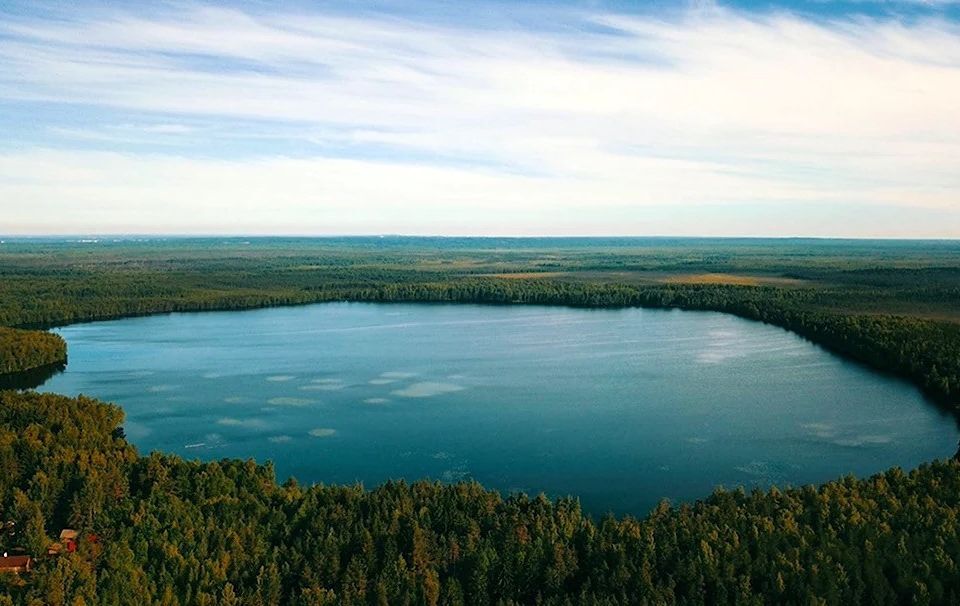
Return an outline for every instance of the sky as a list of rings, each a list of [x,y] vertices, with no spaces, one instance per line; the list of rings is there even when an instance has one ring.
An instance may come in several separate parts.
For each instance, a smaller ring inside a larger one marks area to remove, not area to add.
[[[579,235],[763,236],[960,238],[960,0],[747,1],[406,2],[113,2],[0,0],[0,234]]]

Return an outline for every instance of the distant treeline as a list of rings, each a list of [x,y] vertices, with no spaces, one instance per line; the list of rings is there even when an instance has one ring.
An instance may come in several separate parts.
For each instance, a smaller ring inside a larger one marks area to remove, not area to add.
[[[39,367],[62,363],[66,360],[66,344],[60,336],[43,331],[14,329],[0,326],[0,375],[14,373],[19,373]]]
[[[302,487],[293,482],[277,485],[272,467],[232,460],[200,464],[158,454],[140,458],[123,437],[121,409],[92,399],[0,391],[0,521],[16,523],[0,536],[0,551],[22,547],[35,555],[44,554],[65,526],[80,531],[79,550],[38,559],[33,573],[20,578],[0,574],[0,604],[213,605],[345,604],[403,605],[588,604],[960,604],[960,463],[935,461],[907,474],[897,469],[866,479],[846,478],[814,488],[760,491],[717,491],[700,503],[675,507],[660,505],[645,520],[607,517],[597,521],[583,515],[576,500],[502,496],[474,484],[388,483],[369,492],[360,487]]]
[[[423,281],[424,275],[381,270],[330,272],[318,283],[303,279],[295,288],[292,277],[224,276],[211,269],[204,286],[194,285],[194,276],[179,283],[168,276],[156,280],[137,274],[105,274],[73,286],[61,285],[55,290],[19,294],[16,305],[0,304],[0,320],[11,324],[45,326],[86,320],[175,311],[225,310],[328,301],[425,302],[456,302],[563,305],[591,307],[615,307],[634,306],[722,311],[784,327],[832,350],[882,370],[908,377],[933,397],[960,411],[960,324],[886,314],[865,314],[822,307],[825,294],[816,289],[723,285],[643,285],[575,280],[509,279],[490,277],[445,278],[441,281]],[[858,296],[869,300],[869,291],[857,290]]]

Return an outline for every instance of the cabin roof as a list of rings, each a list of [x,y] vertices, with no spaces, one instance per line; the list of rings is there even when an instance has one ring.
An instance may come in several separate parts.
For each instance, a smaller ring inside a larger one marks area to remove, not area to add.
[[[62,530],[60,534],[60,540],[75,540],[78,536],[78,531],[71,529],[67,528]]]
[[[32,561],[31,556],[19,555],[17,556],[12,556],[0,557],[0,570],[7,569],[14,569],[29,568]]]

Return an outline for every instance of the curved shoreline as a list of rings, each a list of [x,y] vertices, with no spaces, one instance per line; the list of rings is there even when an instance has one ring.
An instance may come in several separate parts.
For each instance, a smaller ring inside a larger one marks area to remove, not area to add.
[[[722,292],[736,292],[760,297],[745,296],[720,303],[713,301],[698,301],[696,297],[713,295],[722,290],[710,286],[660,287],[640,287],[617,284],[582,284],[537,280],[512,280],[508,283],[485,280],[471,285],[469,294],[460,292],[458,283],[419,283],[402,285],[389,291],[384,285],[363,289],[324,290],[305,297],[264,296],[253,299],[246,296],[229,296],[211,305],[198,301],[184,301],[141,312],[94,315],[90,314],[48,323],[19,325],[32,327],[31,332],[81,323],[168,314],[213,311],[238,311],[333,302],[516,305],[540,305],[603,309],[610,308],[674,309],[725,313],[785,329],[845,359],[856,361],[876,371],[902,377],[910,381],[930,400],[960,418],[960,401],[922,379],[922,368],[903,369],[888,358],[893,355],[874,345],[872,351],[864,351],[863,343],[853,342],[842,332],[844,322],[873,321],[878,317],[861,314],[832,314],[785,309],[761,300],[763,295],[776,294],[777,288],[749,286],[723,287]],[[547,289],[546,296],[523,297],[509,296],[518,287],[538,287]],[[894,322],[931,323],[890,314],[879,316],[883,321]],[[830,339],[838,324],[841,330],[840,339]],[[599,300],[605,296],[618,298],[618,302]],[[51,363],[66,363],[65,351],[62,359]],[[32,370],[39,367],[29,367],[20,370]],[[883,358],[887,363],[876,363]]]
[[[34,389],[41,386],[52,377],[64,371],[67,366],[68,361],[65,357],[62,361],[30,368],[13,373],[0,374],[0,390],[9,389],[23,390],[24,389]]]
[[[789,331],[710,311],[427,304],[349,303],[228,313],[188,313],[110,321],[62,329],[72,351],[70,375],[52,378],[40,392],[91,395],[122,404],[128,413],[130,433],[138,447],[207,461],[222,456],[276,461],[279,478],[295,477],[302,482],[350,482],[358,477],[371,487],[389,478],[438,478],[455,463],[433,463],[433,450],[456,454],[480,483],[503,490],[517,485],[552,495],[580,494],[589,510],[639,514],[656,504],[650,494],[691,502],[716,486],[823,483],[850,471],[861,477],[898,464],[908,470],[923,462],[952,455],[958,440],[956,422],[902,378],[885,375],[833,354]],[[508,479],[517,475],[499,454],[484,454],[471,433],[454,439],[444,431],[419,442],[397,436],[424,430],[413,419],[428,409],[430,427],[482,427],[486,435],[521,436],[509,428],[526,427],[532,433],[515,449],[526,483]],[[412,400],[390,392],[407,386],[405,377],[391,386],[366,382],[385,370],[416,373],[416,381],[456,382],[464,392],[450,399]],[[581,465],[569,453],[580,452],[583,433],[609,437],[612,445],[596,444],[583,451],[583,468],[624,480],[620,498],[592,481],[553,478],[550,470]],[[433,447],[414,463],[395,464],[364,446],[363,435],[397,453]],[[669,440],[679,459],[649,447],[617,443],[622,430],[604,424],[615,417],[641,443]],[[340,464],[304,463],[291,452],[326,453],[317,460],[330,460],[331,442],[369,462],[365,465],[339,455]],[[303,388],[318,377],[338,379],[348,390],[329,393]],[[648,473],[613,461],[608,466],[595,462],[613,450],[635,459]],[[304,432],[314,426],[337,428],[338,438],[314,443]],[[790,440],[791,456],[762,442],[761,437]],[[594,401],[599,421],[572,411],[586,401]],[[671,488],[661,469],[668,464],[684,483]],[[918,430],[885,421],[902,415],[916,419]],[[764,471],[732,470],[757,460],[770,461]],[[363,406],[367,397],[392,398],[389,407]],[[536,459],[537,448],[556,448],[549,461]],[[832,423],[831,436],[820,435],[819,423]],[[707,455],[700,467],[679,461]],[[664,424],[656,436],[647,429],[654,421]],[[267,444],[279,434],[290,446]],[[711,426],[699,426],[702,413],[712,419]],[[572,417],[583,421],[584,429],[569,426]],[[541,424],[555,433],[540,438]],[[514,401],[527,412],[512,413]],[[392,430],[380,434],[385,418]],[[203,449],[183,448],[204,441]],[[716,442],[721,434],[736,442]]]
[[[0,327],[0,386],[3,379],[7,378],[12,381],[16,378],[12,375],[18,375],[47,367],[66,363],[67,357],[67,346],[65,341],[59,336],[46,331],[32,330],[26,330],[8,327]]]

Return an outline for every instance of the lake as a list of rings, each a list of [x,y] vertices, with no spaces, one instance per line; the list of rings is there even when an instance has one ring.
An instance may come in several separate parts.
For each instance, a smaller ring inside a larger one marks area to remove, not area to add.
[[[70,346],[67,370],[47,380],[40,391],[88,395],[120,404],[126,411],[125,434],[143,452],[157,450],[209,461],[226,457],[274,461],[280,480],[294,475],[301,483],[361,483],[370,487],[392,478],[478,481],[490,489],[578,496],[587,511],[644,514],[663,497],[676,501],[703,498],[715,487],[817,484],[849,473],[864,476],[898,465],[907,468],[954,453],[959,433],[953,418],[928,402],[913,385],[838,357],[782,329],[713,312],[631,309],[601,310],[524,306],[333,303],[235,312],[182,313],[80,324],[58,329]]]

